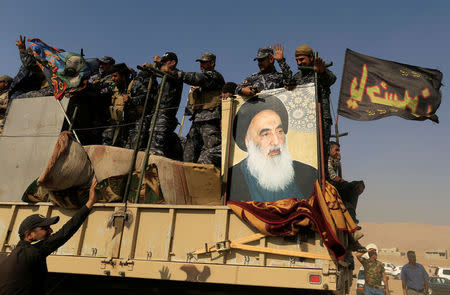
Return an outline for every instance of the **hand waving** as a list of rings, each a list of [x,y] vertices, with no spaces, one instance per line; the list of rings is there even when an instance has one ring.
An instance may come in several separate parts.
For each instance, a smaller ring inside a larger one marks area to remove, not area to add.
[[[282,45],[278,43],[274,46],[274,58],[275,60],[280,61],[282,58],[283,60],[283,53],[284,49]]]

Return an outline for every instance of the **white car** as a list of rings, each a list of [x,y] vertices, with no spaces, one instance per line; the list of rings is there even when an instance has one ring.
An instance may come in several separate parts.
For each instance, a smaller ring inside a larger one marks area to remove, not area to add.
[[[434,276],[439,277],[446,278],[450,280],[450,268],[448,267],[437,267],[435,271],[435,272]]]
[[[401,270],[401,268],[394,265],[394,264],[387,262],[382,262],[385,269],[385,273],[394,277],[396,277],[400,274]]]

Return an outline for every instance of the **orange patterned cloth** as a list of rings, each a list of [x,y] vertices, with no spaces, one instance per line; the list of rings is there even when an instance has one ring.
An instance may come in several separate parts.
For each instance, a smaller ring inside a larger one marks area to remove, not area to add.
[[[317,231],[320,235],[324,244],[330,251],[337,261],[346,256],[346,250],[343,244],[339,240],[337,236],[337,231],[355,232],[356,225],[347,211],[336,189],[326,181],[325,190],[324,195],[319,184],[316,180],[313,194],[308,200],[292,198],[271,202],[243,201],[230,201],[226,203],[239,217],[265,235],[278,236],[295,236],[302,227],[309,227]]]

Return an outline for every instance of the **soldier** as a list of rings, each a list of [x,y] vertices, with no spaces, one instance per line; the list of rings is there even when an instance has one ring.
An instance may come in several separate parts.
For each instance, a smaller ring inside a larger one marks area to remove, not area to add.
[[[140,70],[131,82],[128,88],[129,89],[130,99],[126,109],[127,109],[126,116],[128,121],[135,122],[135,126],[130,126],[127,137],[126,148],[133,149],[135,148],[136,144],[139,126],[139,121],[142,114],[150,80],[152,79],[149,97],[146,113],[148,117],[151,113],[151,110],[154,105],[154,101],[157,95],[158,83],[155,76],[149,71],[150,63],[145,63],[136,67]],[[148,132],[146,132],[148,125],[148,121],[146,118],[143,123],[142,133],[140,143],[138,149],[140,150],[144,150],[146,146]]]
[[[33,55],[31,48],[27,49],[25,43],[26,37],[19,36],[19,40],[16,40],[16,45],[19,50],[21,60],[23,65],[29,72],[33,77],[34,81],[29,85],[34,87],[26,89],[21,94],[16,97],[21,98],[38,97],[47,96],[52,96],[54,92],[53,86],[49,83],[40,67],[38,65]]]
[[[5,115],[6,108],[8,104],[8,91],[10,86],[13,79],[6,75],[2,75],[4,76],[0,76],[0,122],[4,119]]]
[[[103,56],[102,58],[98,59],[99,63],[99,73],[93,76],[92,79],[92,83],[96,83],[111,79],[111,71],[115,63],[115,62],[114,58],[107,56]]]
[[[221,164],[221,132],[220,128],[221,120],[221,92],[225,82],[223,76],[215,70],[216,57],[213,53],[205,52],[195,61],[200,62],[201,73],[176,71],[173,73],[185,83],[192,86],[189,96],[189,106],[192,110],[192,124],[187,137],[183,156],[184,162],[190,162],[208,164],[213,164],[219,168]]]
[[[163,156],[178,160],[182,160],[182,148],[178,137],[174,132],[178,123],[176,116],[179,106],[181,100],[181,96],[183,88],[183,82],[174,75],[178,61],[177,55],[172,52],[166,52],[162,57],[154,56],[154,61],[160,70],[170,75],[166,79],[165,85],[159,85],[155,84],[154,92],[152,101],[145,119],[145,128],[150,131],[152,118],[155,114],[156,109],[157,89],[164,86],[161,93],[161,100],[155,123],[155,127],[150,148],[151,154]],[[145,68],[149,66],[144,64],[141,68],[148,72]],[[138,76],[142,74],[140,72]],[[147,142],[147,140],[142,142]]]
[[[363,255],[365,253],[359,252],[355,254],[355,255],[362,265],[364,269],[365,278],[364,293],[366,295],[390,295],[387,277],[382,262],[377,260],[377,250],[372,248],[368,244],[368,259],[364,258]],[[382,280],[384,284],[384,288],[381,284]]]
[[[130,81],[131,70],[123,63],[114,65],[111,71],[112,75],[112,79],[115,85],[109,108],[110,117],[107,124],[112,125],[102,132],[102,141],[103,145],[110,145],[123,147],[125,144],[125,134],[127,134],[126,126],[118,126],[125,123],[125,114],[124,110],[126,103],[130,100],[130,96],[127,92]]]
[[[325,64],[322,58],[314,59],[313,51],[311,47],[307,45],[300,45],[295,52],[295,56],[298,66],[314,67],[314,71],[307,69],[301,69],[293,76],[296,85],[300,85],[314,82],[314,72],[318,73],[318,93],[319,103],[321,103],[323,139],[324,147],[324,159],[328,159],[329,144],[331,132],[332,119],[330,109],[330,87],[336,82],[336,76],[329,70],[325,68]]]
[[[328,162],[328,176],[327,180],[337,189],[342,200],[350,215],[353,219],[356,224],[360,223],[356,216],[356,210],[359,197],[363,192],[365,188],[365,184],[362,180],[358,181],[353,181],[349,182],[343,179],[339,176],[339,172],[341,164],[340,161],[341,157],[340,150],[340,146],[337,142],[331,141],[330,146]]]
[[[292,73],[283,56],[283,46],[277,43],[274,47],[275,51],[270,47],[258,48],[257,56],[253,59],[258,61],[258,65],[260,72],[253,74],[244,80],[243,83],[236,88],[236,93],[247,96],[253,96],[258,92],[263,90],[279,88],[285,86],[293,85],[292,77]],[[277,61],[282,71],[281,73],[276,71],[274,64],[275,59]]]

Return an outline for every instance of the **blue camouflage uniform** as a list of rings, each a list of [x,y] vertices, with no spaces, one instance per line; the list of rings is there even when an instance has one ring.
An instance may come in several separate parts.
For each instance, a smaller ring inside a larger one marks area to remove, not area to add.
[[[186,162],[192,162],[206,164],[212,164],[219,168],[221,164],[221,101],[220,94],[225,82],[223,76],[215,70],[200,73],[194,72],[186,72],[178,71],[176,74],[181,78],[183,82],[189,85],[199,87],[193,90],[193,99],[191,104],[193,111],[191,119],[193,123],[188,133],[184,149],[183,160]]]

